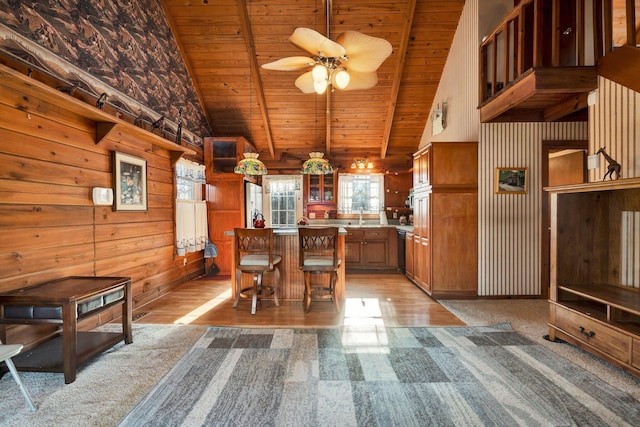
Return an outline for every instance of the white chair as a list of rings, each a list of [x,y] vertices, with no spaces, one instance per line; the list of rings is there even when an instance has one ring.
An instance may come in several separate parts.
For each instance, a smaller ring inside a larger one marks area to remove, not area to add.
[[[14,379],[20,388],[23,395],[31,411],[36,411],[36,407],[29,393],[19,375],[11,358],[12,357],[18,354],[22,351],[23,345],[17,344],[5,345],[0,342],[0,362],[4,361],[9,369]]]

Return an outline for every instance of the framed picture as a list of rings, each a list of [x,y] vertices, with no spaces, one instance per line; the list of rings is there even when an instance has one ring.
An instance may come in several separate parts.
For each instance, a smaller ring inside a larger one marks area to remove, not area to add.
[[[146,160],[141,158],[114,151],[113,157],[114,163],[113,171],[115,192],[114,203],[114,211],[147,211],[147,179]]]
[[[528,190],[528,168],[496,168],[495,173],[495,194],[526,194]]]

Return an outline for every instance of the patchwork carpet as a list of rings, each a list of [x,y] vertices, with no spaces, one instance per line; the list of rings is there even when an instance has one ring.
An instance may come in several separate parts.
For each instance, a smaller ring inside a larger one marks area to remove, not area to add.
[[[606,384],[572,363],[515,332],[508,323],[484,327],[395,328],[375,327],[346,327],[331,329],[256,329],[211,327],[179,362],[121,422],[120,426],[258,426],[507,426],[636,425],[640,416],[640,403],[627,394]]]

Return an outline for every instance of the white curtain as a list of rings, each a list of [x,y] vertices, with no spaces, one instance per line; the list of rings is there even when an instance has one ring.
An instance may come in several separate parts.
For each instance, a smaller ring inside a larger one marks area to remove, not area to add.
[[[181,158],[175,165],[177,190],[176,211],[176,246],[178,255],[182,256],[188,253],[203,250],[208,239],[208,232],[206,202],[202,200],[202,185],[205,181],[205,166]]]
[[[205,201],[176,200],[176,244],[178,255],[184,255],[188,253],[203,250],[208,238],[207,213]]]

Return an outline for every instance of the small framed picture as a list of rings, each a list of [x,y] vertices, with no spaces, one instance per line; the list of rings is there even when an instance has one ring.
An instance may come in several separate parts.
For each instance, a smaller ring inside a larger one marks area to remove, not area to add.
[[[114,152],[113,157],[114,164],[113,171],[115,195],[114,200],[114,211],[147,211],[147,165],[144,159],[118,152]]]
[[[528,190],[528,168],[496,168],[495,173],[495,194],[526,194]]]

